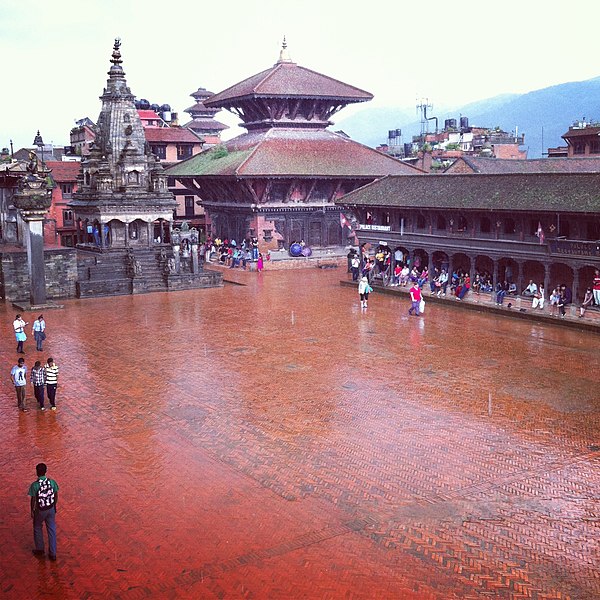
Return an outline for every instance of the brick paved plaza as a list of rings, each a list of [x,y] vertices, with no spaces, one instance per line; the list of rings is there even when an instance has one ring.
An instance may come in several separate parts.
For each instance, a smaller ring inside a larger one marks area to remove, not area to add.
[[[49,336],[42,357],[54,356],[60,367],[58,411],[37,411],[28,385],[29,413],[19,413],[8,372],[17,359],[11,328],[15,310],[2,306],[2,385],[0,519],[0,596],[7,598],[186,598],[461,599],[470,598],[595,599],[600,598],[600,340],[599,335],[431,305],[423,318],[407,317],[407,299],[374,294],[367,313],[360,311],[356,290],[340,286],[341,269],[235,274],[244,284],[219,289],[65,302],[65,310],[45,312]],[[61,487],[58,515],[58,562],[34,558],[27,491],[41,460]],[[38,355],[29,335],[25,358],[29,369]]]

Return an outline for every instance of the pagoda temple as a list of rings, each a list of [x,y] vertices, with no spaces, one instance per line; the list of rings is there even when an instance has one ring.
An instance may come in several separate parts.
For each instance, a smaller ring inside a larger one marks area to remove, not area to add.
[[[120,40],[116,39],[114,45],[107,85],[101,98],[102,106],[95,130],[95,140],[88,156],[83,158],[76,192],[70,205],[74,212],[78,230],[77,239],[80,244],[94,246],[100,249],[113,248],[148,247],[152,245],[154,239],[163,239],[170,230],[173,219],[173,210],[177,205],[173,195],[167,188],[167,177],[159,161],[152,153],[146,141],[143,127],[121,65]]]
[[[285,42],[275,65],[203,101],[205,108],[226,108],[239,117],[248,132],[167,169],[167,175],[176,178],[201,198],[201,203],[210,216],[213,235],[238,240],[257,236],[261,251],[289,248],[291,242],[304,240],[307,245],[317,248],[345,245],[339,210],[333,203],[337,198],[380,177],[390,174],[419,174],[420,170],[329,130],[332,116],[346,105],[371,100],[372,94],[296,64],[290,59]]]
[[[182,127],[190,129],[200,136],[204,139],[204,147],[207,148],[220,143],[220,136],[223,130],[228,129],[229,127],[215,119],[215,115],[219,112],[219,108],[209,108],[205,106],[204,100],[214,95],[213,92],[207,91],[206,88],[200,87],[190,95],[195,99],[195,104],[184,110],[192,117],[192,120]]]

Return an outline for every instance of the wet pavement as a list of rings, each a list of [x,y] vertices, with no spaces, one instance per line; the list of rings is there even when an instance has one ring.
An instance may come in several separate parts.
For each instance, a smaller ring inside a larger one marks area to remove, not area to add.
[[[0,494],[0,540],[3,550],[0,591],[3,598],[176,598],[471,599],[477,598],[589,599],[600,598],[600,338],[596,334],[431,305],[423,317],[408,317],[406,298],[372,294],[367,311],[360,311],[356,290],[340,286],[340,270],[316,270],[233,274],[242,284],[218,289],[65,302],[65,310],[47,312],[48,336],[42,358],[53,355],[60,368],[57,412],[35,410],[32,389],[28,386],[29,413],[19,413],[8,374],[17,357],[10,327],[15,313],[8,304],[0,308],[2,340]],[[58,561],[34,558],[27,491],[41,460],[61,487],[58,515]],[[24,357],[29,368],[38,355],[30,335]]]

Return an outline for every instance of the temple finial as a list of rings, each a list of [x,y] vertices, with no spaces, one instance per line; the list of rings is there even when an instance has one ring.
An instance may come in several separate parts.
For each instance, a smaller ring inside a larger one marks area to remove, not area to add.
[[[290,63],[292,62],[291,58],[287,49],[287,44],[285,36],[283,38],[282,47],[281,49],[279,58],[278,63]]]
[[[121,42],[120,38],[115,38],[111,62],[112,64],[117,65],[122,63],[120,51],[120,48]]]

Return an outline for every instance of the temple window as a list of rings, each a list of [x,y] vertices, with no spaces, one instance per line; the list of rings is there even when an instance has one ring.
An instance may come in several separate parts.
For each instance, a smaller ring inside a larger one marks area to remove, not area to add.
[[[441,230],[446,230],[446,220],[444,216],[440,215],[437,216],[436,225],[436,229]]]
[[[480,225],[480,229],[481,233],[490,233],[491,231],[491,222],[489,218],[487,217],[482,217],[481,220]]]
[[[72,225],[74,221],[73,216],[73,211],[71,210],[63,210],[63,224],[66,225]]]
[[[419,214],[416,217],[416,228],[419,229],[425,229],[426,225],[425,215]]]

